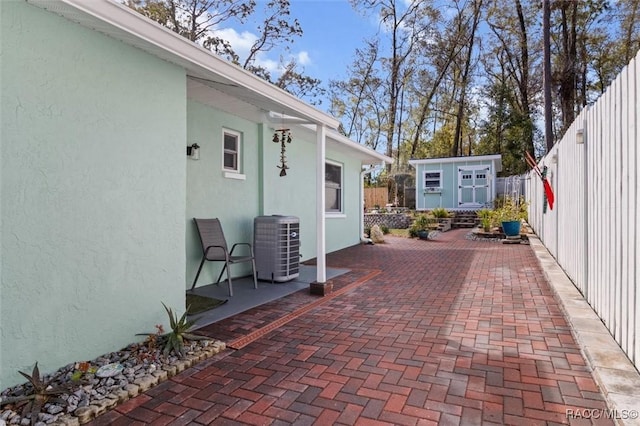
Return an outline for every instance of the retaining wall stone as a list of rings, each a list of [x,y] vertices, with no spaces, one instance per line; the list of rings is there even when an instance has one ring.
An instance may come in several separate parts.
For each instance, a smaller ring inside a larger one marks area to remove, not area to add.
[[[388,214],[376,213],[366,213],[364,216],[364,224],[365,228],[369,228],[374,225],[385,226],[391,229],[406,229],[410,227],[412,222],[411,216],[403,213]]]

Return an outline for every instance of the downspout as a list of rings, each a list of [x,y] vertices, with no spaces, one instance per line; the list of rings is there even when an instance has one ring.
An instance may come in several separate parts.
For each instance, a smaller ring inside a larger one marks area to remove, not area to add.
[[[364,243],[371,243],[371,240],[364,237],[364,207],[365,209],[364,200],[364,176],[371,173],[382,170],[385,164],[381,164],[376,166],[368,168],[368,169],[361,171],[360,176],[360,218],[359,229],[360,241]]]
[[[264,215],[265,209],[265,192],[264,188],[265,174],[265,150],[264,152],[266,134],[268,134],[267,130],[269,125],[265,118],[258,126],[258,144],[257,148],[258,152],[258,176],[260,177],[258,180],[258,213],[260,216]]]

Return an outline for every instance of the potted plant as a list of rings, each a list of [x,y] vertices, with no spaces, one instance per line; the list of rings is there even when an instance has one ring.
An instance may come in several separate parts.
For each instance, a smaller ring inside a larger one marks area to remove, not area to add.
[[[496,219],[502,224],[503,231],[506,236],[516,236],[520,235],[521,221],[527,219],[527,204],[522,197],[518,200],[515,200],[511,197],[505,197],[504,201],[501,207],[495,210]]]
[[[432,225],[435,221],[435,219],[430,217],[425,214],[421,214],[416,217],[410,229],[410,236],[416,236],[421,239],[428,239],[430,229]]]

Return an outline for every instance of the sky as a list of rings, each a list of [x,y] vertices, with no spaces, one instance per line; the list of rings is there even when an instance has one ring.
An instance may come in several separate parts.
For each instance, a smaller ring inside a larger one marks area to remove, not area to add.
[[[377,22],[375,17],[363,15],[353,10],[348,0],[291,0],[291,18],[297,18],[303,31],[303,36],[296,38],[289,54],[294,56],[298,64],[304,68],[304,74],[322,80],[322,85],[326,88],[330,80],[341,80],[347,77],[347,68],[352,64],[355,50],[364,46],[364,40],[371,37],[377,33]],[[229,41],[242,58],[242,52],[246,52],[255,39],[257,23],[255,19],[241,26],[219,29],[220,34]],[[259,64],[267,67],[274,76],[278,76],[277,67],[281,51],[274,51],[259,57]],[[258,0],[257,12],[266,4],[266,0]],[[328,109],[328,101],[323,101],[319,108],[324,110]]]

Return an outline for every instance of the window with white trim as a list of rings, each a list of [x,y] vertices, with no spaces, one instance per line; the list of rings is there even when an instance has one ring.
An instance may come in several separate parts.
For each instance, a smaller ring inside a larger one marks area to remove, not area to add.
[[[424,188],[429,189],[442,188],[441,181],[442,171],[424,171]]]
[[[327,162],[325,164],[325,212],[330,213],[343,213],[342,192],[342,184],[343,180],[342,167],[339,163]]]
[[[240,154],[241,146],[241,133],[232,130],[223,129],[223,142],[222,146],[223,150],[223,170],[227,172],[240,173],[241,171],[241,158]]]

